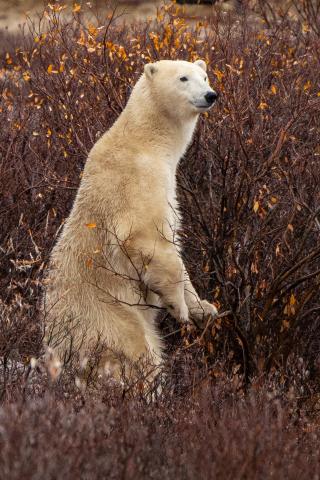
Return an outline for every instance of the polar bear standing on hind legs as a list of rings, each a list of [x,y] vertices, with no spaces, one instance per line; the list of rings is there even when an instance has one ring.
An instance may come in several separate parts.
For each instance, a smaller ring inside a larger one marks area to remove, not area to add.
[[[191,141],[199,114],[210,109],[217,99],[217,93],[209,87],[205,62],[201,60],[194,62],[164,60],[145,65],[144,72],[135,86],[124,110],[111,128],[99,139],[90,152],[73,207],[52,253],[45,296],[46,343],[56,351],[62,362],[73,352],[86,352],[100,338],[132,363],[147,357],[155,365],[161,364],[163,346],[155,321],[158,308],[166,308],[178,322],[187,322],[190,317],[199,321],[208,314],[217,315],[216,308],[205,300],[200,300],[190,281],[177,247],[175,235],[178,225],[176,190],[176,167]]]

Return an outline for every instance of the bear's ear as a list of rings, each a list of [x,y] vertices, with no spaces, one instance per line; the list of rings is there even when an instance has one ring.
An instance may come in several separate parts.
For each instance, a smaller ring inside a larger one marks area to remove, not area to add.
[[[193,63],[197,65],[205,71],[207,71],[207,67],[206,63],[202,60],[201,59],[197,60]]]
[[[149,63],[144,66],[144,72],[147,78],[150,79],[152,78],[157,71],[157,68],[154,63]]]

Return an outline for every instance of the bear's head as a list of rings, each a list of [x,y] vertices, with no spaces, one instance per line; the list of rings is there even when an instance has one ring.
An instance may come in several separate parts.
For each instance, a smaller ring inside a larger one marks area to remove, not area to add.
[[[206,63],[202,60],[198,60],[193,63],[185,61],[180,61],[162,60],[157,62],[146,64],[144,68],[144,75],[151,94],[151,98],[169,112],[174,112],[176,115],[185,117],[207,111],[213,106],[219,95],[210,87],[206,70]]]

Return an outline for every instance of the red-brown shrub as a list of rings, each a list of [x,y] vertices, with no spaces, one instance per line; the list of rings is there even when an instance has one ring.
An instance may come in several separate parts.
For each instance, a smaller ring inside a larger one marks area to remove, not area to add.
[[[315,4],[308,0],[298,16],[263,9],[266,23],[252,22],[245,7],[239,17],[219,14],[206,23],[188,27],[173,6],[166,6],[155,21],[125,27],[111,17],[89,22],[75,7],[72,21],[57,4],[49,6],[40,22],[29,23],[29,31],[12,38],[2,32],[0,128],[0,294],[0,395],[5,404],[0,414],[0,476],[13,478],[174,478],[317,478],[319,471],[317,424],[298,419],[301,407],[309,403],[315,411],[320,363],[320,242],[320,163],[320,40],[316,21],[306,7]],[[70,210],[89,149],[121,112],[145,62],[163,58],[194,60],[199,57],[207,61],[212,84],[221,95],[218,106],[205,118],[201,118],[195,138],[179,169],[178,178],[183,224],[181,233],[186,264],[200,293],[229,313],[202,332],[184,330],[174,334],[177,327],[171,319],[162,322],[163,332],[179,360],[168,366],[169,385],[157,401],[147,405],[144,399],[121,399],[108,387],[96,387],[94,400],[75,391],[73,375],[66,373],[60,384],[48,385],[46,381],[23,377],[30,358],[40,353],[43,328],[36,313],[42,277],[51,249]]]

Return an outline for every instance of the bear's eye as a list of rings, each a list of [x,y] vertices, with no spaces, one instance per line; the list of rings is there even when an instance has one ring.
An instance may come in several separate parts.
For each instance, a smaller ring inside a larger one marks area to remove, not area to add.
[[[207,77],[205,77],[204,79],[205,83],[207,81]]]
[[[188,78],[185,76],[184,76],[180,78],[180,81],[184,82],[188,81]]]

